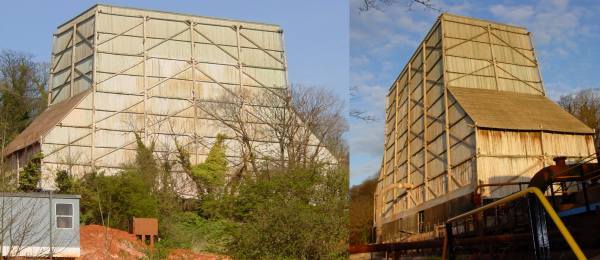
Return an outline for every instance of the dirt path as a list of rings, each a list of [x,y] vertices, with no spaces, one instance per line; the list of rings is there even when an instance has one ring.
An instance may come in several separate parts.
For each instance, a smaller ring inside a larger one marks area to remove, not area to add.
[[[124,260],[146,258],[146,253],[150,249],[133,235],[121,230],[108,228],[98,225],[86,225],[80,227],[80,237],[81,253],[80,260],[113,259],[126,259]],[[229,257],[207,253],[200,253],[194,252],[188,249],[177,249],[170,251],[167,259],[178,260],[196,259],[201,260],[207,260],[230,259]]]

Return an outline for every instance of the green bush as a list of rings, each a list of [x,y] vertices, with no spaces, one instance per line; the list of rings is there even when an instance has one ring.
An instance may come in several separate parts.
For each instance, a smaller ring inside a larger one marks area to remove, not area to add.
[[[203,163],[191,167],[192,175],[198,185],[200,191],[212,195],[220,194],[225,185],[225,177],[227,173],[227,162],[225,154],[224,141],[224,135],[217,135],[217,139]]]
[[[96,223],[97,224],[103,224],[125,230],[129,229],[129,221],[134,217],[158,217],[158,202],[153,194],[151,187],[147,185],[146,181],[139,172],[132,170],[127,170],[113,176],[107,176],[101,173],[92,173],[85,176],[78,185],[78,192],[82,195],[81,210],[81,219],[84,224]]]
[[[347,170],[316,167],[264,171],[242,179],[234,192],[226,192],[227,163],[222,135],[220,136],[203,163],[196,165],[189,164],[189,154],[179,147],[179,162],[193,180],[201,192],[197,198],[185,200],[180,198],[173,187],[169,172],[171,164],[159,164],[153,155],[153,145],[147,146],[138,140],[136,162],[125,170],[113,176],[107,176],[101,173],[91,173],[75,183],[75,190],[81,193],[81,219],[83,223],[103,224],[126,230],[132,217],[158,217],[160,241],[157,245],[160,257],[164,257],[171,248],[182,248],[230,255],[242,259],[341,259],[346,257],[348,230],[347,232],[348,195]]]
[[[288,171],[272,172],[268,175],[264,174],[259,178],[245,181],[235,202],[237,218],[241,223],[234,236],[234,240],[230,246],[230,250],[236,257],[244,259],[317,259],[346,258],[347,242],[347,172],[339,170],[333,171],[306,169],[295,169]]]
[[[226,253],[228,249],[227,246],[231,243],[233,231],[236,225],[232,222],[224,219],[206,219],[192,212],[183,212],[173,216],[170,220],[169,224],[162,234],[163,239],[159,243],[159,248],[166,250],[173,248],[188,248],[197,251],[220,253]]]
[[[19,190],[21,191],[28,192],[38,190],[39,183],[41,179],[41,160],[43,157],[42,153],[36,153],[30,159],[27,164],[24,168],[19,174]]]
[[[61,170],[56,173],[55,182],[58,189],[58,192],[61,193],[69,194],[75,192],[73,191],[74,185],[74,178],[65,170]]]

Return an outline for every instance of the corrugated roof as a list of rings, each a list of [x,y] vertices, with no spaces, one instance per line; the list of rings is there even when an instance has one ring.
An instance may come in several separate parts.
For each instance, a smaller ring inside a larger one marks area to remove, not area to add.
[[[478,127],[501,129],[520,130],[543,130],[557,132],[590,134],[595,132],[579,120],[564,110],[557,104],[550,100],[545,96],[511,92],[481,89],[450,87],[449,89],[451,93],[465,111],[475,122]]]
[[[31,124],[13,140],[8,145],[5,149],[3,154],[5,156],[39,141],[40,137],[48,132],[51,128],[55,126],[91,91],[89,89],[68,99],[51,106],[33,120]]]

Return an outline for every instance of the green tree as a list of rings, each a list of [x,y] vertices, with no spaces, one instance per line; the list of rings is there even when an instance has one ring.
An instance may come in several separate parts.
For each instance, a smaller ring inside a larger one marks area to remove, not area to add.
[[[191,173],[195,181],[198,185],[199,191],[203,191],[207,194],[213,194],[220,193],[225,185],[225,179],[227,172],[227,165],[228,163],[226,159],[224,143],[225,136],[220,134],[216,138],[216,142],[210,150],[204,162],[191,167]]]
[[[146,145],[141,138],[137,132],[134,133],[136,140],[136,156],[135,161],[133,165],[129,167],[133,171],[137,171],[139,175],[143,176],[143,178],[148,186],[153,186],[161,170],[154,155],[155,143],[151,141],[150,145]]]
[[[24,168],[19,174],[19,190],[25,192],[34,191],[38,189],[39,183],[41,179],[41,160],[44,156],[40,153],[35,153],[30,159]]]
[[[349,228],[350,235],[349,238],[351,244],[366,244],[370,242],[373,223],[373,210],[374,206],[373,202],[375,190],[377,183],[376,177],[371,177],[361,183],[350,188]]]
[[[6,50],[0,52],[0,124],[5,135],[3,142],[6,144],[28,126],[34,118],[46,108],[47,98],[46,92],[49,72],[48,73],[49,64],[33,62],[31,55]]]
[[[572,94],[564,95],[560,97],[558,104],[564,109],[580,120],[589,127],[595,130],[595,136],[594,136],[596,151],[600,151],[600,96],[597,90],[589,89],[585,89]]]
[[[70,175],[68,171],[64,170],[61,170],[56,173],[55,182],[60,193],[73,193],[74,183],[74,178]]]

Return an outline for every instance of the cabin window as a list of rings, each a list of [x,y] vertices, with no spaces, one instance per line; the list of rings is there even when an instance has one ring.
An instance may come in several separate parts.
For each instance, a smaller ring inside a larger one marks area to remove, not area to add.
[[[56,228],[68,229],[73,228],[73,204],[65,203],[56,203]]]

